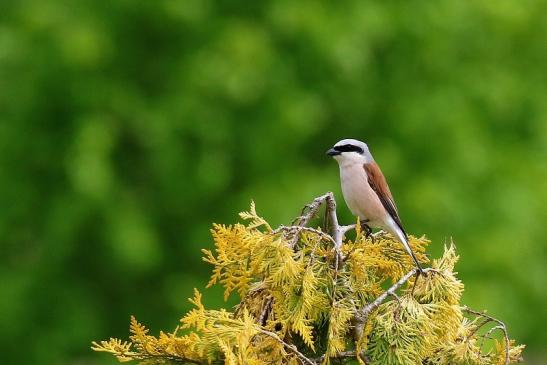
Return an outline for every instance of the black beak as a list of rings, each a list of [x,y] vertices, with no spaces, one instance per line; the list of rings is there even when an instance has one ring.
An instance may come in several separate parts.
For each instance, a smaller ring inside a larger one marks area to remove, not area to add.
[[[340,155],[341,153],[342,152],[335,150],[337,149],[332,148],[330,149],[326,152],[327,155],[332,156]]]

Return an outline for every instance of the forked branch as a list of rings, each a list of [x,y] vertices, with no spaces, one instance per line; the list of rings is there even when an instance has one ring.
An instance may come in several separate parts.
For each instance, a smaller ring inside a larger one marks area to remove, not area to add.
[[[493,317],[488,315],[484,312],[480,312],[469,308],[466,306],[461,309],[466,313],[485,318],[485,322],[482,323],[481,326],[489,322],[494,322],[498,324],[489,330],[484,336],[480,346],[479,351],[483,351],[482,350],[484,343],[484,338],[488,337],[493,331],[497,330],[501,330],[503,334],[505,343],[505,365],[509,365],[510,361],[510,352],[509,354],[510,346],[510,342],[508,332],[505,323]]]

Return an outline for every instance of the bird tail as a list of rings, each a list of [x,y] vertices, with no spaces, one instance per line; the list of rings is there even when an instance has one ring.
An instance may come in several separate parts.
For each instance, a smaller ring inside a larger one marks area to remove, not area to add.
[[[424,271],[423,270],[420,264],[412,250],[410,246],[408,241],[408,237],[406,233],[401,227],[397,226],[393,230],[393,232],[399,240],[403,245],[405,249],[412,258],[416,265],[416,266],[420,273]]]

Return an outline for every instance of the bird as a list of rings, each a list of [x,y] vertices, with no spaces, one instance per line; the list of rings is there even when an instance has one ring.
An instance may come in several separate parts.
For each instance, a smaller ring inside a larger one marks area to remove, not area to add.
[[[342,139],[325,153],[334,158],[338,163],[340,171],[341,186],[344,199],[351,213],[358,217],[369,234],[372,228],[378,228],[390,233],[400,241],[416,265],[418,274],[424,273],[421,265],[410,247],[407,234],[404,229],[393,197],[382,171],[372,156],[366,143],[355,139]]]

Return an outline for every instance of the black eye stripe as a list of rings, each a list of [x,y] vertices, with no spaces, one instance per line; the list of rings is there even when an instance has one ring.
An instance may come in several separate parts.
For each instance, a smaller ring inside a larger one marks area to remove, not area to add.
[[[360,154],[361,154],[365,151],[362,148],[354,145],[349,144],[345,144],[347,145],[336,146],[333,148],[337,151],[342,153],[343,152],[356,152]]]

